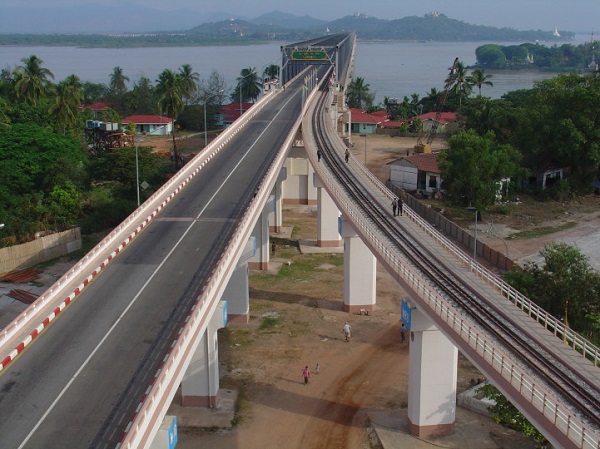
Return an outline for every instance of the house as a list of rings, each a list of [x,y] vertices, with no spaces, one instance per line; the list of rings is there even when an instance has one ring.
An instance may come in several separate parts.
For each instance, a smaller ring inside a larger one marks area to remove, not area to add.
[[[241,116],[241,114],[245,112],[253,106],[253,103],[242,103],[236,102],[228,105],[224,105],[220,106],[219,112],[216,117],[216,125],[223,128],[226,128]]]
[[[124,118],[121,123],[125,126],[131,123],[135,124],[136,130],[136,134],[161,135],[172,135],[175,119],[159,115],[134,115]]]
[[[443,133],[449,123],[455,122],[457,118],[457,114],[454,112],[441,112],[438,118],[437,115],[439,114],[435,112],[429,112],[416,117],[422,122],[422,128],[424,132],[428,132],[434,129],[436,130],[435,132]]]
[[[385,119],[376,115],[366,113],[356,108],[350,108],[350,132],[355,133],[376,134],[377,125]]]
[[[103,102],[97,102],[91,104],[82,106],[81,109],[82,111],[86,109],[90,109],[92,111],[95,118],[98,118],[102,110],[112,107],[108,104]]]
[[[394,185],[407,191],[417,191],[429,197],[434,195],[442,189],[442,182],[441,173],[437,163],[437,154],[427,153],[429,154],[416,154],[404,157],[390,163],[390,174],[389,179]]]

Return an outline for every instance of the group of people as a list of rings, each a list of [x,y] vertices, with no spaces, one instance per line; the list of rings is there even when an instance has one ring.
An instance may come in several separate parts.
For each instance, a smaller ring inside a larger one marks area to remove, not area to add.
[[[403,214],[403,202],[402,198],[396,197],[394,197],[392,201],[393,216],[402,216]]]
[[[304,385],[308,384],[311,373],[309,368],[307,364],[302,372],[302,374]],[[320,370],[320,366],[318,362],[315,367],[315,374],[319,374]]]

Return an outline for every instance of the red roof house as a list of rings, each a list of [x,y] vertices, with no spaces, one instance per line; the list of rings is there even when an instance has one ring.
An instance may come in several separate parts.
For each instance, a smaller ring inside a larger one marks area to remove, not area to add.
[[[390,163],[390,181],[395,185],[407,191],[418,191],[428,196],[432,195],[441,190],[442,182],[441,173],[437,163],[437,159],[438,155],[433,153],[417,154],[404,157]]]
[[[123,126],[133,122],[136,126],[136,133],[139,134],[162,135],[168,135],[172,133],[175,119],[159,115],[133,115],[122,119]]]

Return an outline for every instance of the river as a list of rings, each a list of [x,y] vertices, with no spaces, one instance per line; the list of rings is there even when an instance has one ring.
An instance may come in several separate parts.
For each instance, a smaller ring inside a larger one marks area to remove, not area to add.
[[[0,46],[0,67],[14,68],[22,59],[34,54],[43,60],[43,65],[55,75],[55,81],[59,81],[71,74],[77,75],[81,80],[97,83],[107,83],[114,67],[119,66],[130,80],[130,86],[144,75],[154,82],[163,69],[176,69],[184,64],[190,64],[201,78],[208,78],[212,70],[217,70],[224,77],[229,89],[233,89],[241,68],[254,67],[260,72],[268,65],[277,63],[280,56],[280,42],[259,45],[233,46],[127,48],[118,49],[34,46]],[[475,49],[486,42],[379,42],[357,41],[355,76],[362,76],[376,95],[376,102],[382,102],[384,97],[400,98],[416,93],[422,98],[434,87],[441,90],[449,68],[457,56],[466,66],[475,64]],[[483,86],[482,95],[498,99],[508,91],[532,88],[535,81],[546,79],[554,75],[535,71],[485,71],[492,76],[493,87]],[[587,37],[581,36],[576,43],[582,43]]]

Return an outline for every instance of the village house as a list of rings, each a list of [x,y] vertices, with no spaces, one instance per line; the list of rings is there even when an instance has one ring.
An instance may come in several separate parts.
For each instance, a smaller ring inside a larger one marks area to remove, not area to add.
[[[423,132],[429,132],[433,130],[438,133],[442,133],[446,131],[446,128],[449,123],[455,122],[457,118],[457,114],[454,112],[441,112],[437,118],[438,113],[434,112],[429,112],[424,114],[423,114],[416,117],[422,122],[422,128]]]
[[[175,119],[159,115],[133,115],[122,119],[122,123],[125,127],[131,123],[135,124],[136,134],[153,135],[172,135]]]
[[[389,179],[392,184],[404,190],[412,192],[418,192],[427,197],[432,197],[442,190],[442,183],[441,172],[437,165],[437,154],[431,153],[426,154],[417,154],[406,156],[389,163],[390,171]]]
[[[368,114],[356,108],[350,108],[350,131],[354,133],[375,134],[378,124],[385,120],[385,118],[372,114]]]

